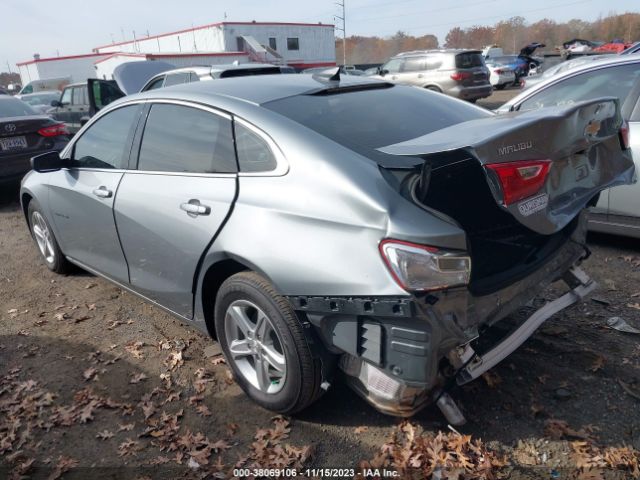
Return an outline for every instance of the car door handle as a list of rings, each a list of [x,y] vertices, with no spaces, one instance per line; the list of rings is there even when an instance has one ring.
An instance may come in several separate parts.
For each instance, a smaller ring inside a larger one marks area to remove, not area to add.
[[[192,199],[188,201],[190,202],[181,203],[179,208],[191,215],[208,215],[211,210],[209,206],[203,205],[196,199]]]
[[[97,187],[99,188],[94,189],[92,193],[96,196],[102,198],[108,198],[112,197],[113,193],[112,191],[103,186]]]

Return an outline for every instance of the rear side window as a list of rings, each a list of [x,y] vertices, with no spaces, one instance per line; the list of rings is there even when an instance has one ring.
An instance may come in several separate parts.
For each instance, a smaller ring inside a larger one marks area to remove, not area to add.
[[[622,105],[636,82],[640,81],[640,63],[634,64],[616,66],[594,70],[567,78],[544,89],[533,95],[521,103],[517,110],[530,110],[552,106],[570,105],[584,100],[595,99],[599,97],[618,97]]]
[[[425,57],[410,57],[405,60],[402,71],[406,72],[410,72],[421,71],[425,70]]]
[[[456,55],[456,68],[470,68],[484,66],[484,62],[481,53],[463,53]]]
[[[73,90],[73,102],[71,102],[75,105],[85,105],[88,103],[87,100],[87,91],[86,87],[75,87]]]
[[[127,148],[134,124],[137,120],[139,108],[136,104],[116,109],[100,118],[85,131],[75,144],[73,151],[72,161],[73,167],[87,168],[118,169],[127,167],[129,153]]]
[[[156,104],[151,107],[144,131],[140,149],[138,170],[193,173],[231,173],[237,171],[233,142],[231,121],[215,114],[195,108],[168,104]]]
[[[274,155],[266,141],[247,127],[236,121],[234,125],[235,129],[236,143],[239,167],[241,172],[268,172],[276,169],[276,160]]]
[[[180,84],[189,83],[190,73],[188,72],[184,72],[180,73],[172,74],[167,75],[166,80],[164,86],[166,87]]]

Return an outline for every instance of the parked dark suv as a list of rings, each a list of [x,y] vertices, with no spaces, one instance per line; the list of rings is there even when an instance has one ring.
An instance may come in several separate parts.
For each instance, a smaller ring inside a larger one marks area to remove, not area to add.
[[[423,51],[414,51],[401,53],[392,58],[380,67],[378,76],[390,82],[421,87],[473,102],[481,98],[490,96],[492,92],[492,87],[489,81],[489,73],[482,56],[482,52],[474,50],[427,50]]]
[[[51,104],[54,108],[48,112],[53,118],[65,124],[70,134],[75,134],[89,118],[89,105],[87,89],[87,82],[73,84],[66,86],[62,92],[59,100],[54,100]]]

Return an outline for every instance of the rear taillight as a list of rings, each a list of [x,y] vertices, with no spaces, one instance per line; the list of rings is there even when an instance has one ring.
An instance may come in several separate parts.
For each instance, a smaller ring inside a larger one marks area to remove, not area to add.
[[[501,69],[496,69],[495,72],[497,74],[502,74],[505,72]]]
[[[627,122],[628,121],[624,121],[620,129],[619,134],[620,132],[620,137],[621,147],[626,150],[630,148],[629,137],[629,126]]]
[[[399,240],[385,239],[378,245],[381,255],[395,281],[404,289],[408,291],[422,291],[437,290],[455,286],[468,284],[470,278],[471,264],[470,257],[464,253],[449,252],[432,247]]]
[[[69,133],[67,129],[65,124],[61,123],[55,123],[57,124],[50,125],[42,128],[38,130],[38,134],[44,137],[51,137],[63,135],[68,135]]]
[[[522,199],[527,198],[539,192],[544,184],[551,164],[551,160],[536,160],[534,161],[520,161],[504,163],[489,164],[485,166],[495,173],[502,187],[503,201],[504,206],[509,205]]]
[[[452,74],[449,77],[455,81],[461,81],[472,78],[472,74],[468,72],[456,72]]]

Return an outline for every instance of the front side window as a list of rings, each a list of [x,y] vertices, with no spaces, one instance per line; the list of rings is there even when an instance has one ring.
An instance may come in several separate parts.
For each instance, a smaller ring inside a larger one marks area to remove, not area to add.
[[[138,117],[139,108],[136,104],[117,109],[100,118],[85,131],[75,144],[72,157],[72,167],[84,168],[119,169],[127,167],[129,138]]]
[[[72,94],[72,88],[66,88],[63,92],[61,99],[61,103],[64,105],[68,105],[71,104]]]
[[[636,82],[640,81],[640,63],[615,66],[593,70],[564,79],[534,94],[519,105],[517,109],[523,111],[552,106],[570,105],[584,100],[595,99],[601,97],[618,97],[622,105]]]
[[[189,83],[189,79],[190,75],[189,72],[183,72],[167,75],[166,80],[164,85],[165,87],[182,84]]]
[[[266,141],[251,130],[239,122],[235,122],[234,126],[235,130],[237,154],[239,166],[241,172],[266,172],[273,171],[276,167],[276,160],[274,155]]]
[[[403,59],[392,59],[382,66],[382,70],[387,72],[388,73],[398,73],[401,69],[403,65],[404,61]]]
[[[291,51],[291,50],[295,51],[299,50],[299,39],[296,37],[292,38],[287,38],[287,49]]]
[[[139,155],[138,170],[153,171],[195,173],[231,173],[237,171],[233,143],[231,121],[218,115],[196,108],[167,104],[156,104],[151,107],[144,131]]]

